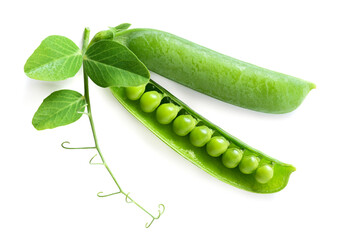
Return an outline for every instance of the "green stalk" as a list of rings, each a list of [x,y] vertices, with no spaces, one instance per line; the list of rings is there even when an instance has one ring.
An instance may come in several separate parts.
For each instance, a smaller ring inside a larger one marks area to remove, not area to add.
[[[84,84],[84,95],[87,105],[87,114],[91,127],[93,137],[94,141],[95,147],[100,157],[102,162],[103,163],[99,164],[104,166],[112,178],[118,188],[118,192],[113,193],[105,195],[103,195],[103,192],[100,192],[96,195],[100,197],[105,197],[110,196],[121,193],[126,197],[126,203],[133,203],[150,216],[152,219],[150,223],[146,223],[146,229],[152,224],[154,220],[158,219],[162,214],[165,209],[163,203],[158,206],[163,208],[158,210],[159,214],[155,217],[136,202],[130,197],[129,198],[129,193],[125,193],[121,188],[109,167],[105,160],[101,151],[99,145],[95,129],[94,124],[91,107],[89,92],[89,84],[88,77],[87,73],[83,70]],[[82,51],[83,57],[88,47],[90,31],[89,28],[85,28],[84,32],[83,41]]]

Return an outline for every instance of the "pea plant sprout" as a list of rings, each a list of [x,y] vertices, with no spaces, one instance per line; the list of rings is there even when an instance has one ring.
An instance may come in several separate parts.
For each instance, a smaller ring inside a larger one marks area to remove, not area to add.
[[[95,149],[96,153],[89,162],[90,164],[104,166],[114,181],[118,190],[114,193],[106,194],[99,192],[97,197],[106,197],[119,194],[123,194],[127,203],[133,203],[151,217],[151,221],[146,223],[146,228],[150,227],[154,220],[159,219],[166,207],[162,204],[158,204],[158,215],[153,215],[129,196],[129,193],[124,192],[120,186],[105,160],[102,154],[97,138],[91,107],[88,77],[97,85],[104,88],[113,87],[122,87],[137,86],[148,83],[150,77],[150,73],[143,63],[126,47],[119,43],[112,40],[116,35],[129,28],[130,24],[122,24],[108,30],[97,33],[89,44],[90,29],[85,28],[84,32],[82,49],[79,49],[77,45],[66,37],[54,35],[48,37],[43,40],[40,45],[28,59],[25,64],[24,69],[25,74],[32,79],[48,81],[60,81],[75,76],[83,64],[84,90],[84,94],[71,90],[61,90],[53,92],[45,99],[36,112],[32,120],[33,126],[38,130],[51,129],[70,124],[80,119],[82,115],[86,115],[89,119],[94,141],[94,146],[90,147],[69,147],[67,141],[60,145],[65,149]],[[92,160],[98,155],[102,162],[93,164]]]

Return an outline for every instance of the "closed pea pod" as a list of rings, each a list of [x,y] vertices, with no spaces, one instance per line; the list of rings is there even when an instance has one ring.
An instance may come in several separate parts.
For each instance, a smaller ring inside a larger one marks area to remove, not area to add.
[[[115,40],[120,42],[129,48],[146,66],[150,70],[170,79],[200,92],[229,103],[242,107],[258,111],[270,113],[286,113],[294,110],[300,105],[310,90],[315,88],[314,84],[292,76],[273,71],[250,64],[219,53],[169,33],[153,29],[149,29],[140,28],[126,30],[116,34]]]
[[[157,114],[144,112],[138,102],[128,99],[123,88],[111,88],[113,94],[122,105],[139,120],[158,137],[177,152],[191,162],[213,176],[227,183],[239,188],[258,193],[270,193],[279,191],[286,186],[290,175],[295,169],[292,165],[286,164],[268,156],[253,148],[244,143],[213,124],[191,109],[185,104],[155,82],[150,80],[145,93],[155,91],[168,99],[174,104],[180,106],[180,115],[189,115],[197,121],[197,125],[189,134],[189,136],[180,136],[176,134],[173,128],[173,124],[164,125],[159,123],[155,115]],[[227,152],[228,147],[233,148],[241,149],[246,156],[251,155],[258,157],[260,166],[268,165],[273,167],[273,175],[265,174],[265,169],[257,170],[252,174],[244,174],[237,167],[231,168],[225,166],[220,155]],[[216,148],[214,156],[209,155],[214,144],[209,145],[209,154],[205,144],[211,142],[211,135],[215,139],[223,139],[224,144],[219,144],[220,149]],[[201,140],[203,136],[207,136],[207,142],[205,143]],[[201,130],[205,130],[206,134],[200,134]],[[203,146],[195,146],[199,144]]]

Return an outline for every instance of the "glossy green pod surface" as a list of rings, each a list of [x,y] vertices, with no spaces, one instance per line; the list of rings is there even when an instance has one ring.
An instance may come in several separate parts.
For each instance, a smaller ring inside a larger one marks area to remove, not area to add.
[[[128,47],[146,65],[148,69],[161,75],[193,89],[218,99],[238,106],[258,111],[269,113],[286,113],[292,111],[298,107],[311,89],[315,88],[314,84],[301,79],[266,69],[233,58],[219,53],[169,33],[152,29],[130,29],[122,32],[115,39]]]
[[[142,111],[139,101],[134,101],[127,98],[125,88],[111,88],[112,93],[121,104],[160,139],[185,158],[197,166],[213,176],[221,180],[238,188],[257,193],[271,193],[279,191],[287,185],[290,175],[295,169],[292,165],[286,164],[268,156],[244,143],[213,124],[195,112],[174,96],[155,82],[151,80],[147,87],[148,90],[155,90],[161,93],[163,97],[163,102],[171,102],[181,107],[179,114],[189,114],[197,120],[199,125],[205,125],[214,131],[213,136],[222,136],[230,142],[230,147],[236,147],[242,149],[245,155],[251,154],[260,158],[260,164],[269,164],[273,166],[274,172],[274,176],[269,182],[262,184],[256,181],[254,174],[244,174],[240,172],[239,168],[228,168],[223,165],[220,157],[212,157],[206,153],[206,147],[196,147],[191,144],[188,136],[179,136],[172,130],[172,124],[162,125],[157,121],[155,112],[149,113]]]

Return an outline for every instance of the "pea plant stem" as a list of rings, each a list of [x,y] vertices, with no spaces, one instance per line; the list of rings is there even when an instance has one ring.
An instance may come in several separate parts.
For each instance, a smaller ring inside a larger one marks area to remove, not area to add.
[[[102,162],[103,163],[99,164],[104,166],[112,178],[116,185],[119,191],[111,194],[106,195],[102,195],[101,196],[102,192],[98,193],[98,197],[104,197],[113,195],[121,193],[126,197],[126,202],[133,203],[150,216],[152,219],[150,223],[146,223],[147,228],[152,224],[154,220],[158,219],[164,211],[164,205],[160,203],[159,207],[162,207],[162,210],[159,210],[159,215],[155,217],[136,202],[130,197],[129,198],[129,193],[125,193],[121,188],[105,160],[99,146],[93,119],[89,91],[89,84],[88,77],[87,73],[83,70],[84,84],[84,97],[86,101],[87,105],[87,115],[89,119],[90,124],[94,141],[95,147]],[[82,49],[83,57],[88,47],[90,31],[88,28],[85,28],[84,32]]]

